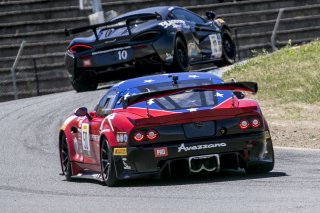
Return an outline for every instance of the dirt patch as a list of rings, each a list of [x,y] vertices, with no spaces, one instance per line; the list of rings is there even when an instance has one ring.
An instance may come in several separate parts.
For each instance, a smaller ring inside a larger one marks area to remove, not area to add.
[[[295,103],[285,104],[280,104],[273,101],[260,101],[261,108],[269,124],[274,144],[274,146],[292,147],[307,148],[315,148],[320,149],[320,103],[314,104]]]

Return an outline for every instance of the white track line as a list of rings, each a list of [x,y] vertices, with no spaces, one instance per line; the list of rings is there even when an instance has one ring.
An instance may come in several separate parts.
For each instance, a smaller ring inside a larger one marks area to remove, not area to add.
[[[290,150],[305,151],[313,151],[320,152],[320,149],[303,148],[289,147],[282,147],[274,146],[275,149],[279,149]]]

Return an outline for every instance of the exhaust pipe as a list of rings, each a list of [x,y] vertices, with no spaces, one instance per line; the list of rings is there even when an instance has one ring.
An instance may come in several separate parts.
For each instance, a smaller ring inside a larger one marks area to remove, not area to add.
[[[196,173],[200,172],[203,170],[205,170],[209,172],[214,171],[219,172],[220,170],[220,161],[219,156],[218,154],[214,154],[212,155],[207,155],[190,157],[189,160],[189,167],[191,172]]]

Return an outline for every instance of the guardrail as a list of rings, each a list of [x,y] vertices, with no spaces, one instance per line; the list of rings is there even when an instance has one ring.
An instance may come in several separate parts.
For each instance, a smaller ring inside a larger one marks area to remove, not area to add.
[[[276,34],[278,30],[279,26],[283,13],[285,9],[286,8],[281,8],[279,11],[276,21],[272,34],[271,38],[271,42],[272,50],[275,51],[279,49],[276,46]]]
[[[17,88],[16,81],[16,75],[15,70],[18,63],[20,59],[25,43],[26,43],[24,39],[21,44],[18,52],[12,67],[11,69],[12,81],[13,85],[14,99],[17,100],[18,98]]]

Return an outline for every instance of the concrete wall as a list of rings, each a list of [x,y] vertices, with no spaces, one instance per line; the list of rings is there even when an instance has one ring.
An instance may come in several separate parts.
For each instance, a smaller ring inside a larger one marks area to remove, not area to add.
[[[87,16],[92,12],[88,10],[79,11],[78,0],[8,0],[0,2],[0,101],[13,99],[10,70],[22,40],[27,41],[21,60],[18,65],[17,72],[19,97],[31,96],[36,94],[35,79],[33,59],[36,59],[41,84],[39,93],[43,94],[67,90],[71,89],[64,66],[64,52],[70,39],[64,36],[64,28],[88,25]],[[252,57],[252,51],[271,50],[270,43],[271,34],[280,8],[287,8],[281,21],[277,39],[280,46],[285,45],[289,39],[294,43],[303,43],[320,37],[320,0],[265,0],[225,1],[221,3],[217,0],[179,0],[173,1],[167,0],[163,1],[153,0],[110,1],[102,0],[105,11],[113,9],[121,13],[136,9],[161,5],[174,5],[183,6],[201,15],[210,10],[215,11],[219,17],[224,18],[231,27],[236,31],[239,54],[241,58]]]

